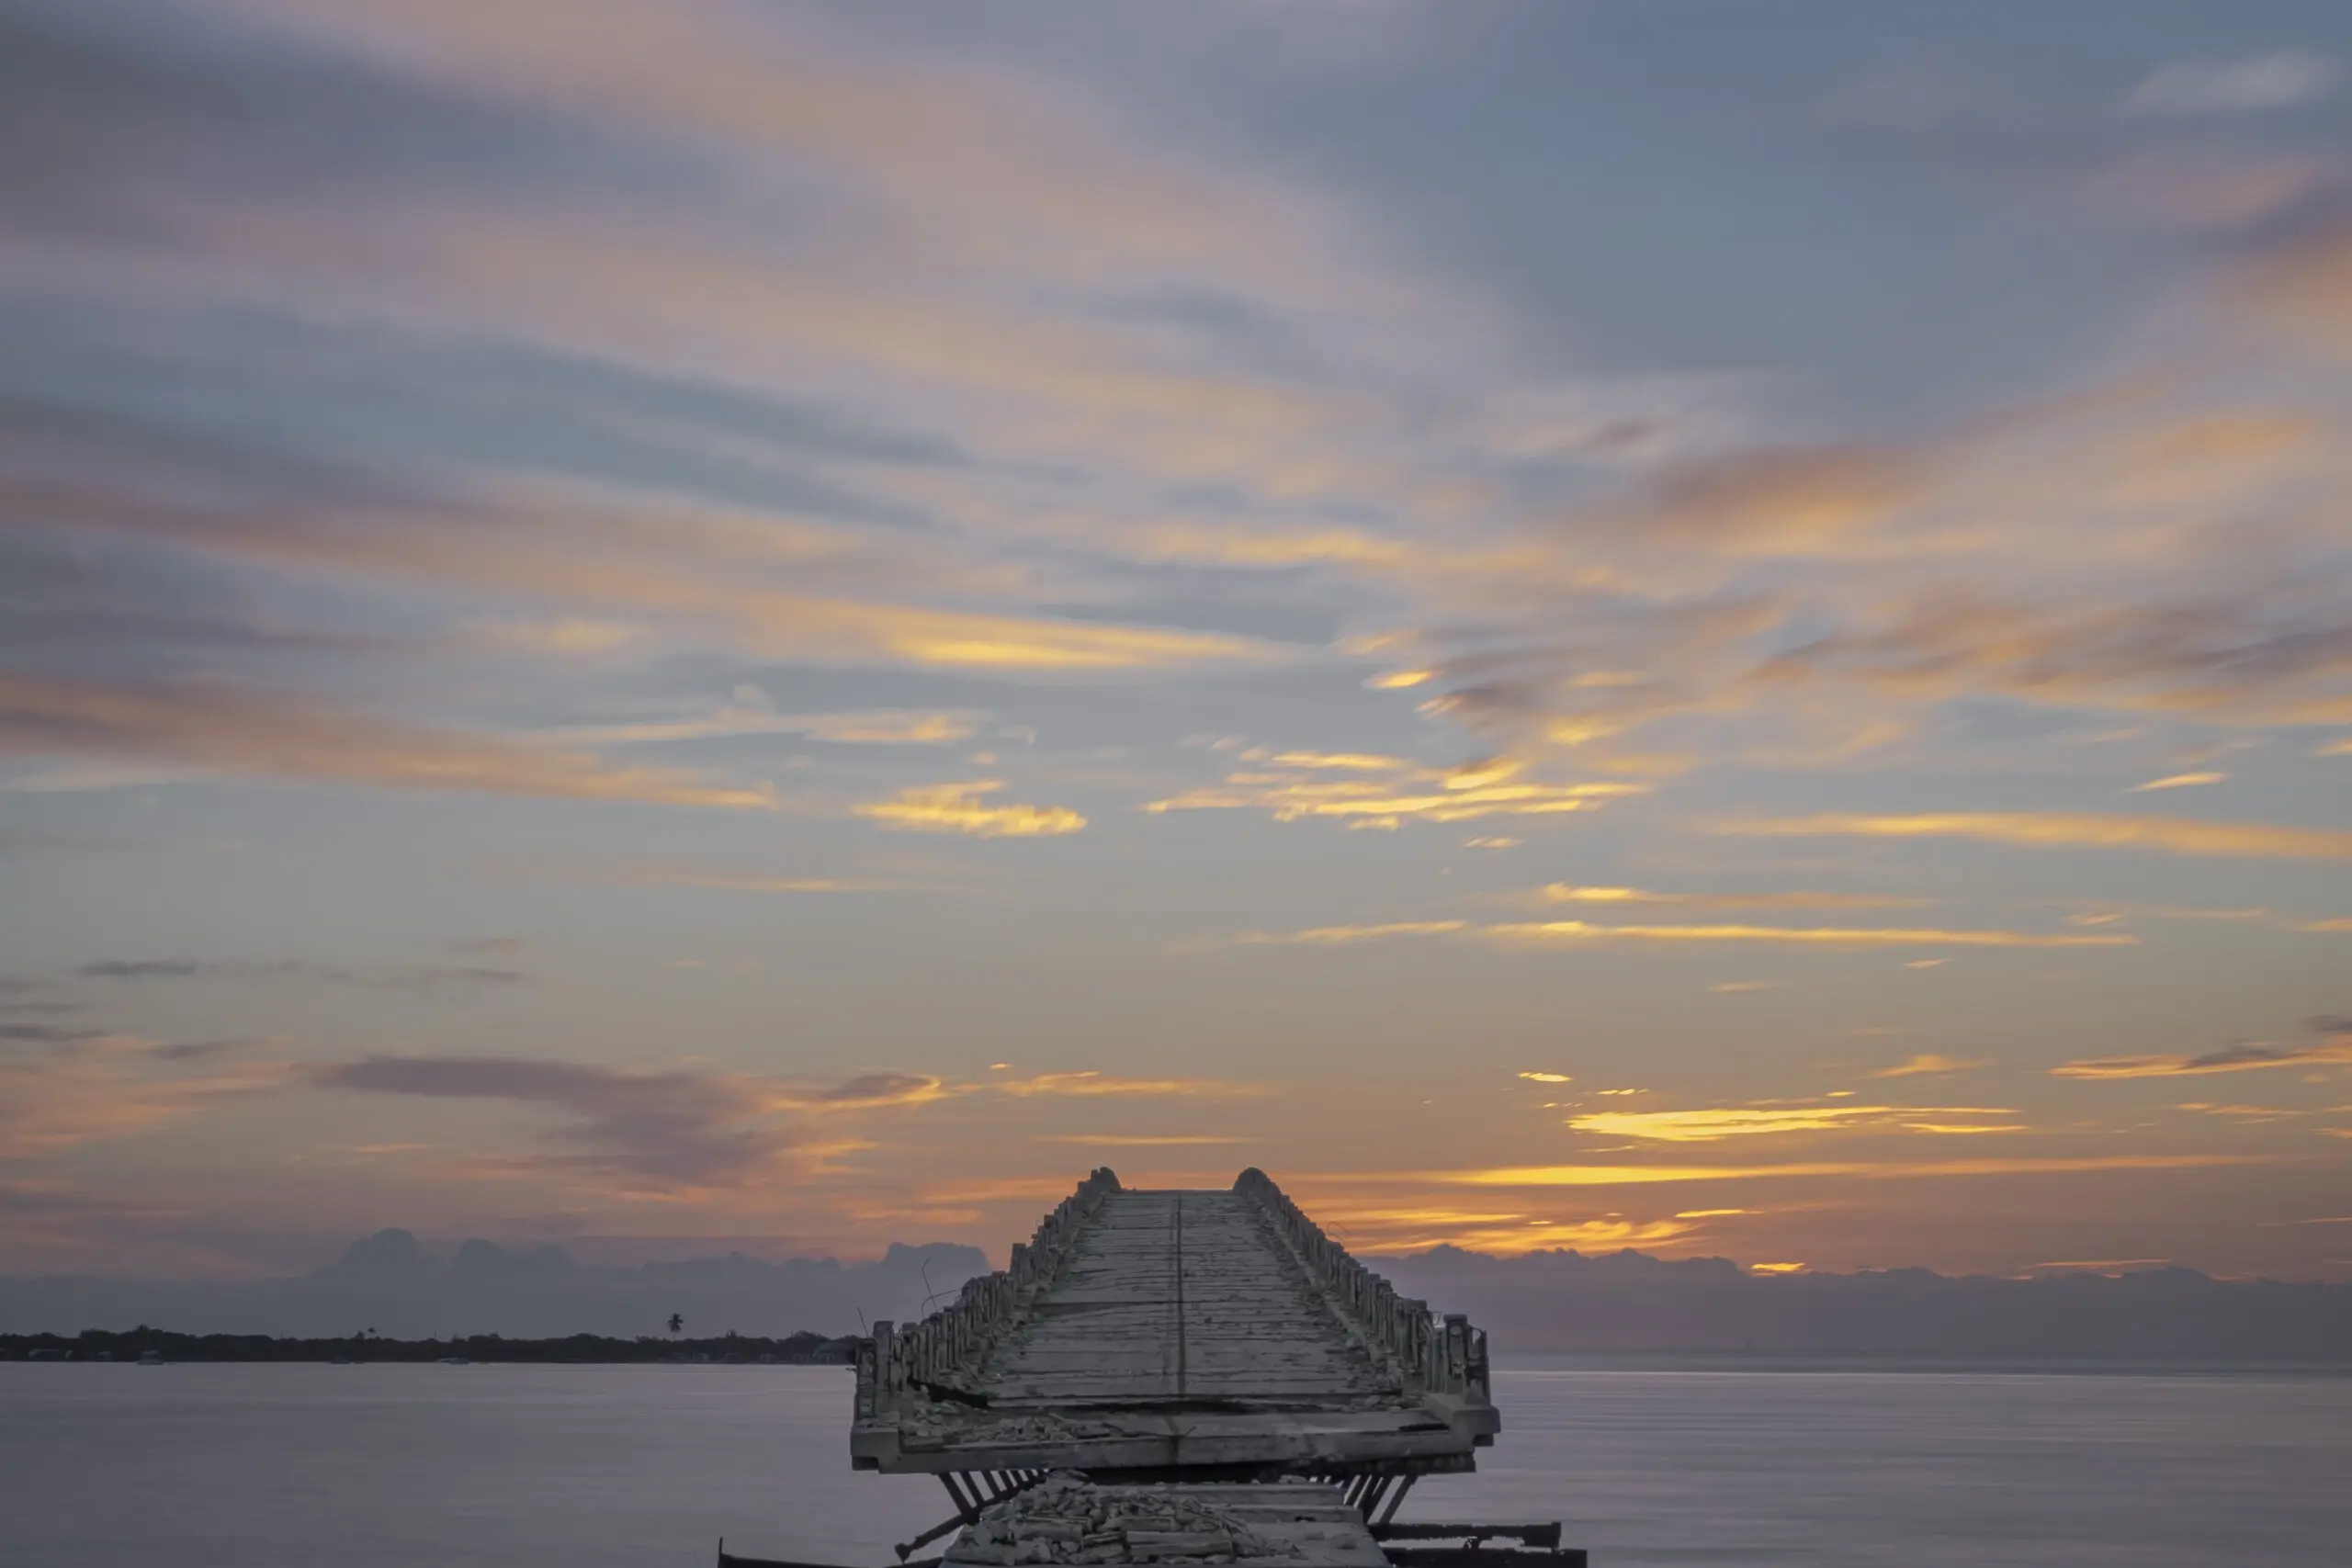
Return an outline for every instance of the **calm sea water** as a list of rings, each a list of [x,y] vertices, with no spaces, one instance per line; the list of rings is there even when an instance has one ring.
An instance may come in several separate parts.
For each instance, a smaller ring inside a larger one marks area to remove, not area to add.
[[[853,1474],[844,1457],[849,1375],[832,1369],[28,1365],[0,1364],[0,1561],[14,1568],[699,1568],[722,1535],[744,1551],[879,1566],[889,1548],[944,1515],[943,1495],[929,1479]],[[1744,1564],[2168,1568],[2341,1568],[2352,1560],[2352,1379],[2254,1374],[2168,1376],[1610,1370],[1511,1371],[1497,1377],[1508,1428],[1476,1476],[1430,1479],[1413,1495],[1408,1517],[1562,1518],[1600,1565]]]

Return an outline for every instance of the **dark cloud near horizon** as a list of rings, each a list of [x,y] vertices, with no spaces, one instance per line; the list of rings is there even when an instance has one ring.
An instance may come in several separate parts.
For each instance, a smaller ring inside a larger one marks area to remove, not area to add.
[[[68,1028],[33,1023],[0,1023],[0,1040],[17,1043],[52,1044],[72,1044],[103,1037],[107,1032],[98,1030]]]
[[[576,1120],[548,1135],[557,1142],[585,1145],[586,1155],[552,1156],[537,1161],[608,1176],[676,1185],[699,1185],[752,1179],[766,1171],[797,1141],[796,1128],[776,1120],[776,1100],[746,1081],[674,1072],[637,1072],[560,1062],[503,1057],[376,1057],[315,1068],[309,1081],[322,1089],[429,1098],[500,1100],[561,1110]]]
[[[892,1102],[936,1087],[939,1080],[931,1077],[895,1073],[876,1073],[855,1077],[840,1084],[815,1090],[808,1096],[812,1100],[825,1103]]]
[[[2245,1042],[2188,1058],[2177,1070],[2186,1073],[2225,1067],[2292,1062],[2309,1054],[2305,1049],[2281,1048]]]

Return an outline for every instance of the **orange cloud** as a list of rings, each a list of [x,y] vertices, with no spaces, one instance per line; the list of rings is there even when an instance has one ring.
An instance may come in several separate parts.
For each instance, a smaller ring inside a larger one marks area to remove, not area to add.
[[[1295,945],[1335,946],[1360,942],[1401,937],[1443,934],[1465,931],[1467,922],[1456,919],[1318,927],[1286,932],[1245,932],[1226,940],[1237,945]]]
[[[1715,831],[1753,836],[1851,836],[1893,838],[1956,837],[2035,847],[2146,848],[2185,855],[2335,859],[2352,858],[2352,831],[2166,818],[2024,812],[2020,813],[1949,813],[1877,816],[1834,814],[1720,826]]]
[[[1870,908],[1915,907],[1928,902],[1924,898],[1892,896],[1799,891],[1737,894],[1656,892],[1624,887],[1586,886],[1555,883],[1539,889],[1539,897],[1549,903],[1635,904],[1718,908]]]
[[[1316,775],[1334,766],[1317,754],[1291,752],[1268,757],[1264,767],[1229,773],[1223,786],[1197,789],[1147,804],[1144,809],[1155,814],[1182,810],[1250,809],[1265,811],[1281,822],[1322,818],[1390,828],[1409,820],[1448,823],[1494,817],[1554,815],[1589,809],[1608,799],[1646,793],[1646,786],[1616,782],[1551,784],[1518,780],[1523,764],[1506,759],[1470,762],[1450,770],[1420,768],[1398,760],[1350,754],[1344,768],[1353,772],[1377,772],[1372,764],[1385,764],[1386,778],[1327,780]],[[1285,770],[1283,758],[1308,759]]]
[[[1261,1096],[1271,1091],[1263,1085],[1205,1079],[1170,1078],[1166,1079],[1125,1078],[1090,1070],[1040,1075],[1026,1079],[989,1080],[985,1087],[1014,1097],[1056,1096],[1087,1098],[1117,1097],[1241,1098]]]
[[[2050,1069],[2052,1077],[2083,1079],[2122,1079],[2213,1075],[2290,1067],[2352,1063],[2352,1032],[2319,1043],[2302,1047],[2278,1047],[2259,1043],[2241,1043],[2201,1055],[2148,1055],[2075,1060]]]
[[[1506,942],[1555,942],[1571,944],[1616,942],[1757,942],[1857,948],[1897,946],[1956,946],[2009,948],[2114,947],[2136,944],[2137,938],[2127,935],[2078,935],[2036,933],[1993,930],[1957,931],[1905,928],[1794,928],[1738,925],[1596,925],[1572,920],[1488,925],[1478,930],[1480,937]]]
[[[31,1055],[0,1054],[0,1160],[35,1160],[90,1145],[141,1136],[227,1103],[287,1086],[294,1071],[282,1062],[246,1059],[245,1051],[258,1042],[217,1042],[197,1046],[165,1044],[125,1034],[43,1030],[57,1038],[47,1049]]]
[[[2230,775],[2218,772],[2192,772],[2159,777],[2131,787],[2121,793],[2146,793],[2210,785],[2226,782]]]
[[[2027,1156],[1928,1162],[1812,1162],[1761,1166],[1635,1166],[1584,1165],[1504,1168],[1423,1173],[1423,1179],[1444,1184],[1491,1187],[1620,1186],[1715,1180],[1821,1178],[1895,1179],[2198,1168],[2278,1163],[2276,1156],[2224,1155],[2120,1155],[2081,1156]]]
[[[1001,781],[982,780],[937,785],[909,787],[888,801],[855,804],[851,810],[893,830],[961,834],[983,838],[1023,838],[1061,836],[1078,832],[1087,826],[1087,818],[1068,807],[1018,804],[990,805],[981,798],[1004,787]]]
[[[1360,772],[1396,772],[1408,770],[1410,765],[1400,759],[1376,754],[1351,753],[1321,753],[1293,750],[1275,754],[1269,760],[1276,766],[1325,770],[1340,770]]]
[[[1091,1146],[1135,1146],[1141,1147],[1226,1145],[1258,1140],[1229,1135],[1062,1134],[1038,1136],[1030,1140],[1038,1143]]]
[[[1889,947],[1954,946],[1986,948],[2109,948],[2136,945],[2140,939],[2131,934],[2054,934],[1991,930],[1955,931],[1927,928],[1777,927],[1731,924],[1603,925],[1574,920],[1502,923],[1475,926],[1459,919],[1310,928],[1286,932],[1249,931],[1201,945],[1291,945],[1332,946],[1370,940],[1455,935],[1512,945],[1582,945],[1615,942],[1657,943],[1759,943],[1857,949]],[[1769,982],[1724,982],[1710,987],[1720,992],[1769,988]]]
[[[1984,1060],[1961,1060],[1932,1054],[1921,1054],[1913,1056],[1900,1064],[1871,1072],[1866,1076],[1875,1080],[1917,1076],[1940,1076],[1956,1074],[1983,1067],[1991,1064]]]
[[[1842,1104],[1823,1106],[1775,1105],[1676,1111],[1586,1112],[1566,1119],[1576,1131],[1665,1142],[1713,1142],[1731,1137],[1843,1131],[1912,1132],[1933,1134],[2022,1131],[2018,1125],[1984,1123],[1981,1119],[2016,1114],[2006,1109],[1954,1107],[1891,1107]],[[1962,1122],[1919,1122],[1917,1117],[1970,1117]]]

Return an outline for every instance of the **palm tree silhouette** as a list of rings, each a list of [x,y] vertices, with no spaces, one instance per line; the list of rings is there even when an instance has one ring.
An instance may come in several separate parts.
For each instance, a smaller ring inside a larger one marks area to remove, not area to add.
[[[668,1318],[668,1329],[673,1335],[679,1335],[683,1329],[683,1319],[681,1314],[674,1313]]]

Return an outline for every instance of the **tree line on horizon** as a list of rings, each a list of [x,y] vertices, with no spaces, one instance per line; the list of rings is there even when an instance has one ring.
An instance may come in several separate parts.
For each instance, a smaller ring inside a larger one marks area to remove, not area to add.
[[[52,1359],[135,1361],[151,1352],[171,1362],[343,1362],[430,1363],[459,1358],[481,1362],[601,1364],[694,1362],[716,1364],[849,1364],[856,1338],[799,1331],[780,1338],[736,1334],[694,1338],[642,1335],[626,1338],[584,1333],[552,1338],[516,1338],[495,1334],[422,1339],[388,1338],[368,1329],[349,1336],[309,1337],[222,1334],[187,1335],[143,1325],[129,1331],[84,1330],[74,1335],[0,1333],[0,1359]]]

